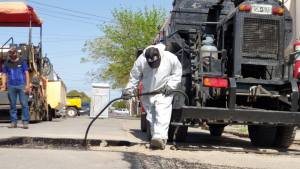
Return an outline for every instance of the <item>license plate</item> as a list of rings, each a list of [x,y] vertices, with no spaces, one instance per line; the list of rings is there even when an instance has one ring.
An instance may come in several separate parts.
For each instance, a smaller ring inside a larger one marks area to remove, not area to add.
[[[255,4],[251,5],[252,7],[251,13],[258,14],[271,15],[272,13],[272,5],[266,5],[258,4]]]

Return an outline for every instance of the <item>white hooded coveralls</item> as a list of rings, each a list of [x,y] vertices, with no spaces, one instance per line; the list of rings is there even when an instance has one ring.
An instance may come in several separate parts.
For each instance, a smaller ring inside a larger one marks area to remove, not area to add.
[[[130,78],[126,88],[132,90],[136,89],[138,85],[140,80],[142,81],[143,89],[142,88],[143,93],[151,92],[162,88],[166,84],[173,89],[176,89],[181,82],[182,71],[182,67],[176,55],[172,54],[171,52],[165,51],[165,47],[162,43],[157,45],[150,46],[144,50],[143,54],[141,54],[135,62],[130,74]],[[150,122],[152,138],[163,139],[168,139],[168,132],[172,111],[172,105],[173,95],[166,96],[163,94],[156,94],[158,95],[146,96],[142,96],[141,99],[142,103],[147,114],[147,120]],[[151,47],[158,48],[161,56],[161,61],[159,67],[154,69],[149,66],[146,60],[145,55],[145,50]]]

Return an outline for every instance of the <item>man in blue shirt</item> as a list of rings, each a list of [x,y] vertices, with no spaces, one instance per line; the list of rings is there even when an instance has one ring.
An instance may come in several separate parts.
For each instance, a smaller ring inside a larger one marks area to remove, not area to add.
[[[28,129],[28,125],[30,117],[29,116],[28,96],[26,93],[30,92],[29,78],[28,67],[25,61],[23,61],[17,57],[17,48],[13,47],[8,51],[9,56],[9,60],[4,64],[3,69],[2,83],[1,90],[4,91],[7,86],[8,92],[8,96],[10,103],[10,114],[11,124],[8,128],[16,128],[17,126],[17,109],[16,107],[17,97],[19,97],[19,100],[22,107],[22,113],[23,127],[24,129]]]

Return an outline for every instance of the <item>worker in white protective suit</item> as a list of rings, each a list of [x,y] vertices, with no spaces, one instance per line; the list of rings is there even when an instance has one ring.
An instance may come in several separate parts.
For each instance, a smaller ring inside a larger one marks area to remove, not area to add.
[[[173,95],[171,91],[172,89],[176,89],[179,85],[181,81],[182,71],[182,67],[176,55],[172,54],[171,52],[165,51],[165,46],[162,44],[148,46],[135,62],[130,74],[130,78],[126,88],[122,92],[123,99],[133,94],[133,92],[137,87],[140,81],[142,81],[143,89],[141,90],[145,93],[159,90],[162,93],[148,96],[142,96],[141,100],[147,114],[147,120],[149,121],[151,128],[151,136],[150,147],[154,149],[164,149],[166,142],[168,138],[168,132],[172,111],[172,105]]]

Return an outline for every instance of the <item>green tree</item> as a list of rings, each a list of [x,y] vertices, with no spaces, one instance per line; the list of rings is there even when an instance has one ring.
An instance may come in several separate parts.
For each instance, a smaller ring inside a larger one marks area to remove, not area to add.
[[[87,41],[83,49],[84,51],[88,51],[89,56],[82,58],[82,62],[90,61],[96,64],[103,64],[103,62],[108,63],[106,67],[101,70],[94,71],[90,75],[94,78],[99,78],[112,81],[114,88],[119,87],[123,87],[127,83],[129,74],[134,62],[136,59],[136,53],[138,49],[144,48],[152,43],[153,39],[157,34],[159,25],[161,25],[165,19],[166,14],[165,10],[158,9],[154,7],[150,9],[146,8],[143,10],[134,11],[129,9],[115,9],[112,13],[114,21],[103,26],[102,29],[104,36],[90,41]]]
[[[84,92],[80,92],[76,90],[72,90],[68,92],[67,95],[68,96],[74,96],[72,97],[76,96],[81,97],[82,103],[85,102],[90,102],[91,100],[91,98]]]
[[[113,107],[117,109],[127,108],[128,106],[127,107],[127,102],[125,101],[120,101],[113,103],[112,107]]]

